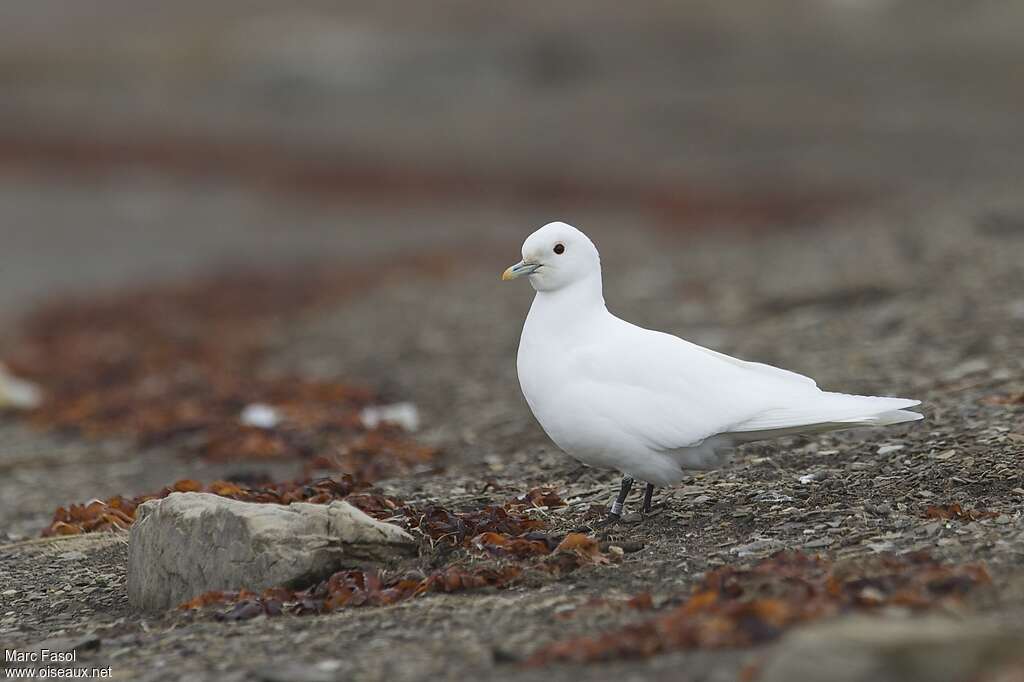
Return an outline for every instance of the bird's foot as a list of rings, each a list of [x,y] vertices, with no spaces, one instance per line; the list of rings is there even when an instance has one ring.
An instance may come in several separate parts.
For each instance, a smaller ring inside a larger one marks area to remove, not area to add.
[[[662,504],[655,504],[649,508],[640,512],[640,517],[645,521],[657,517],[666,507]]]
[[[598,521],[592,524],[594,529],[602,529],[609,528],[616,525],[622,521],[622,515],[614,512],[609,512],[604,519]]]

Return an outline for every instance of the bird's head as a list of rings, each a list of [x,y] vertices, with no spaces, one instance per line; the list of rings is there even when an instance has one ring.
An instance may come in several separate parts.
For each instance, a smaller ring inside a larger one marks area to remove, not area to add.
[[[522,247],[522,260],[504,271],[501,279],[508,280],[526,276],[536,291],[554,291],[589,278],[597,277],[599,281],[601,271],[599,254],[594,244],[584,233],[572,226],[562,222],[552,222],[537,230],[527,238]]]

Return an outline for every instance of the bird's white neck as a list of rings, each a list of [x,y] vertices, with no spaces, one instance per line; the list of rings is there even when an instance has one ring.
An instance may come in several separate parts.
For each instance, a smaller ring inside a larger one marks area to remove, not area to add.
[[[598,273],[555,290],[537,292],[533,301],[528,319],[542,321],[547,329],[569,328],[581,321],[607,312],[603,296],[601,275]]]

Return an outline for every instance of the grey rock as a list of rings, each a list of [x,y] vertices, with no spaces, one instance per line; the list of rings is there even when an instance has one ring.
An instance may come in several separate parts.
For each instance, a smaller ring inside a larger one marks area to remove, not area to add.
[[[53,637],[18,649],[24,653],[33,653],[37,660],[27,662],[26,667],[34,668],[67,669],[72,667],[91,653],[100,649],[101,640],[97,635],[74,636]]]
[[[148,501],[139,507],[129,536],[127,590],[130,605],[137,610],[152,611],[168,609],[209,590],[261,589],[277,586],[303,587],[344,568],[394,562],[416,554],[416,541],[398,526],[378,521],[342,500],[326,505],[295,503],[288,506],[242,502],[205,493],[174,493],[165,499]]]
[[[95,635],[86,635],[78,637],[60,637],[48,639],[29,647],[30,650],[40,651],[45,650],[56,652],[70,652],[91,651],[98,650],[101,645],[101,639]]]
[[[986,620],[952,620],[936,616],[927,618],[886,619],[867,617],[853,617],[797,630],[786,638],[764,668],[758,682],[800,682],[806,680],[829,680],[833,682],[914,682],[950,682],[973,679],[1019,658],[1024,642],[1024,634]]]

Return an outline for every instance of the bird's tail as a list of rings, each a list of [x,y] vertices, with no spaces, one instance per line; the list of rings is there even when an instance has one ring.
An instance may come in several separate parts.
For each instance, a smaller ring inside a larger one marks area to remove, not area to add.
[[[742,441],[756,440],[790,434],[827,431],[865,426],[886,426],[923,419],[923,414],[905,409],[920,404],[920,401],[910,399],[852,395],[826,392],[809,395],[807,401],[796,405],[768,410],[730,429],[730,434]]]
[[[887,426],[907,422],[920,420],[924,418],[923,414],[909,410],[900,409],[883,412],[869,417],[849,420],[845,420],[845,423],[849,423],[855,425],[860,424],[874,426]],[[918,400],[914,404],[921,404]]]

